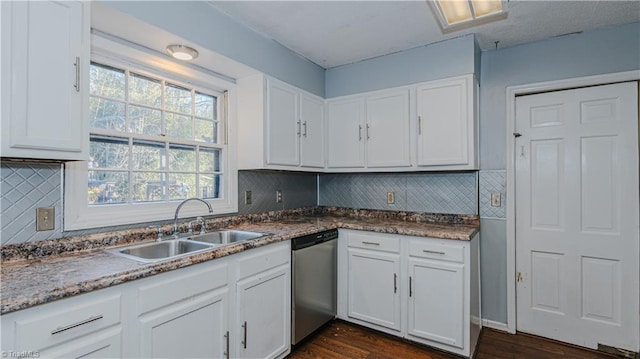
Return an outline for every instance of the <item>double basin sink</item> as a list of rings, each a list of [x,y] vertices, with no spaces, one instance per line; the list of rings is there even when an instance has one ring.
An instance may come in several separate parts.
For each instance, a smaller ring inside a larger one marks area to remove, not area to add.
[[[213,232],[181,238],[164,240],[156,242],[133,245],[107,250],[111,253],[139,261],[144,262],[152,262],[175,258],[176,257],[230,244],[241,242],[265,236],[266,234],[262,233],[234,230],[222,230]]]

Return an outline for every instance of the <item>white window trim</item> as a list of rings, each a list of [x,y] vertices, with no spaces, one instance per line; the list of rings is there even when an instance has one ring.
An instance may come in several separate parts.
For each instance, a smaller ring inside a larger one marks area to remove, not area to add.
[[[226,155],[222,158],[223,180],[221,198],[205,200],[213,206],[214,214],[226,214],[238,212],[237,177],[237,134],[236,130],[237,116],[236,108],[237,90],[236,84],[195,69],[189,66],[182,65],[157,55],[118,43],[92,34],[92,59],[100,60],[105,59],[143,69],[155,74],[191,84],[195,87],[209,88],[222,92],[227,91],[227,120],[220,136],[227,141]],[[139,203],[89,206],[87,199],[88,175],[87,161],[65,163],[64,180],[64,231],[121,225],[173,219],[175,210],[180,201],[157,203]],[[205,205],[194,203],[181,209],[180,217],[190,217],[209,214]]]

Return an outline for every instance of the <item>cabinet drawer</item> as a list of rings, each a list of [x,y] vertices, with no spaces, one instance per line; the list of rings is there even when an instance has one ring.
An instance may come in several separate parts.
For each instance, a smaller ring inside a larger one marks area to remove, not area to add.
[[[464,263],[464,246],[458,245],[454,245],[437,242],[436,243],[423,240],[411,240],[409,248],[409,256],[449,261]]]
[[[17,350],[41,350],[97,331],[111,326],[121,322],[121,298],[119,294],[107,298],[82,305],[72,305],[62,310],[56,311],[49,315],[34,316],[16,321]]]
[[[272,268],[282,265],[288,265],[291,260],[291,252],[290,241],[273,244],[243,253],[237,261],[238,265],[237,279],[243,279],[258,273],[264,272]]]
[[[399,237],[382,234],[361,233],[353,232],[349,232],[348,237],[348,246],[358,248],[398,253],[400,252],[400,244]]]

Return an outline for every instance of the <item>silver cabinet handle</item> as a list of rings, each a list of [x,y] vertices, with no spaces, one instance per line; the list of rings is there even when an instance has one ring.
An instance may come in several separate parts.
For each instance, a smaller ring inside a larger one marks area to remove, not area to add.
[[[412,297],[412,278],[410,275],[409,280],[409,296]]]
[[[243,344],[243,348],[246,349],[247,347],[247,322],[245,321],[243,325],[242,325],[244,333],[242,344]]]
[[[303,136],[306,137],[307,137],[307,121],[304,121],[303,124],[304,129]]]
[[[98,315],[73,324],[57,328],[51,332],[51,335],[55,335],[74,328],[93,322],[99,320],[103,318],[103,315]]]
[[[229,335],[229,331],[226,331],[226,334],[224,335],[226,343],[226,351],[222,354],[225,355],[226,359],[229,359],[230,357],[230,347],[229,342],[230,340]]]
[[[424,253],[433,254],[445,255],[446,253],[442,251],[425,250],[423,250]]]
[[[359,130],[359,141],[362,140],[362,126],[360,125],[358,126]]]
[[[418,116],[418,134],[421,134],[422,130],[422,120],[421,116]]]
[[[398,274],[394,273],[394,293],[397,293],[397,275]]]
[[[370,126],[368,123],[366,126],[366,137],[368,141],[370,138],[369,132]]]
[[[301,122],[299,120],[296,122],[297,126],[297,133],[296,133],[299,137],[301,134]]]
[[[379,246],[380,244],[381,243],[374,242],[362,241],[363,244],[372,245],[374,245]]]
[[[75,69],[75,82],[74,87],[78,93],[79,91],[80,93],[80,57],[78,56],[76,56],[74,65]]]

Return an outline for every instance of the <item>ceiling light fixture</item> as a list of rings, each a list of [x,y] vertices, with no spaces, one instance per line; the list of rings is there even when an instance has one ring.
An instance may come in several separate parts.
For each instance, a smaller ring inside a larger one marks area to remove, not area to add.
[[[434,7],[437,15],[444,30],[451,28],[467,27],[471,25],[488,22],[506,16],[506,5],[503,0],[430,0]]]
[[[168,45],[166,49],[169,54],[173,57],[179,60],[185,61],[189,61],[197,58],[199,54],[197,50],[191,47],[183,45]]]

